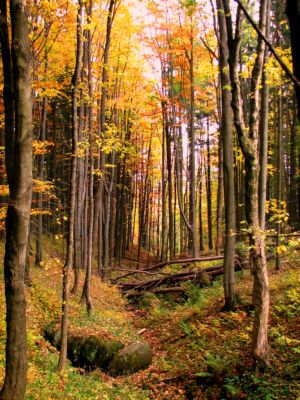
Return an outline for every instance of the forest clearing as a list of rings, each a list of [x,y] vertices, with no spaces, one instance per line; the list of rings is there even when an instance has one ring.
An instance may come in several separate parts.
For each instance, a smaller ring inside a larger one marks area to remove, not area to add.
[[[0,4],[0,198],[0,306],[0,400],[103,399],[181,399],[216,400],[231,399],[300,400],[300,139],[300,0],[212,0],[208,2],[200,0],[3,0]]]

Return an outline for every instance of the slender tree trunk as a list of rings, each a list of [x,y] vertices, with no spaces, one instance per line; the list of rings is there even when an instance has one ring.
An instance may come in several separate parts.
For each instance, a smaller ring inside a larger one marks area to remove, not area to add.
[[[202,209],[202,190],[203,186],[202,175],[202,159],[200,160],[199,171],[199,212],[199,228],[200,246],[200,251],[203,252],[204,250],[203,230],[203,226]]]
[[[74,263],[73,267],[74,273],[74,280],[73,287],[71,291],[72,294],[76,294],[79,286],[80,268],[83,264],[82,249],[82,232],[83,210],[85,201],[86,191],[86,186],[84,183],[85,178],[84,173],[85,170],[84,165],[85,159],[82,157],[78,157],[77,162],[77,187],[75,212],[74,231]],[[83,131],[84,109],[84,97],[83,88],[80,91],[80,103],[78,119],[78,141],[81,142],[83,138],[82,131]],[[83,70],[81,74],[83,80]]]
[[[239,142],[245,158],[245,184],[246,216],[249,232],[250,256],[250,267],[254,277],[253,288],[254,320],[253,324],[252,347],[252,356],[259,366],[264,367],[269,365],[268,329],[269,309],[269,294],[268,275],[264,240],[259,223],[258,194],[259,167],[258,150],[259,115],[258,111],[259,95],[259,83],[262,71],[264,54],[264,45],[260,36],[258,39],[255,61],[251,77],[251,92],[249,118],[249,127],[246,129],[243,111],[239,72],[238,69],[238,60],[241,41],[241,9],[238,8],[234,35],[230,8],[228,0],[223,0],[227,26],[228,44],[230,51],[229,61],[232,92],[232,105],[234,113],[234,120],[239,139]],[[259,23],[260,30],[264,33],[266,28],[266,20],[267,0],[260,0]]]
[[[72,267],[73,261],[74,233],[74,219],[75,213],[76,191],[77,161],[77,154],[76,156],[78,137],[78,122],[77,118],[78,96],[78,89],[81,65],[82,51],[82,35],[83,13],[83,5],[82,0],[78,0],[77,31],[77,49],[75,70],[72,81],[72,159],[71,166],[70,189],[70,203],[68,225],[67,250],[66,258],[63,270],[63,282],[62,305],[61,330],[61,346],[58,367],[58,371],[62,372],[66,364],[67,352],[68,326],[69,298],[70,272]]]
[[[216,246],[216,255],[220,255],[221,251],[222,243],[222,227],[223,205],[223,198],[224,182],[223,174],[224,176],[223,167],[223,150],[222,137],[220,134],[219,138],[218,151],[218,179],[217,202],[217,221],[216,225],[217,229]]]
[[[162,101],[162,118],[163,122],[162,133],[162,175],[161,179],[162,191],[162,206],[161,241],[161,258],[160,256],[161,261],[164,261],[166,257],[166,231],[167,227],[166,220],[166,191],[165,168],[165,160],[166,136],[167,114],[167,106],[165,101]],[[162,65],[162,79],[163,83],[166,78],[164,72]]]
[[[268,53],[268,49],[266,47],[264,55],[264,65],[262,82],[261,105],[260,133],[260,148],[259,152],[260,162],[259,185],[259,214],[260,226],[262,230],[265,230],[265,213],[267,189],[267,174],[268,152],[268,129],[269,107],[269,95],[268,74],[266,65],[269,59]],[[267,0],[267,16],[266,37],[269,38],[270,28],[270,0]]]
[[[167,124],[166,129],[166,142],[167,164],[167,168],[168,190],[168,204],[169,226],[169,253],[170,259],[173,259],[175,254],[175,246],[174,233],[173,222],[174,224],[173,217],[173,191],[172,168],[172,159],[171,138],[171,134],[169,124]]]
[[[87,75],[88,83],[88,94],[89,98],[88,115],[89,144],[89,163],[90,165],[88,179],[88,197],[89,201],[88,206],[88,223],[87,264],[85,280],[82,296],[82,300],[85,300],[86,304],[87,313],[91,314],[93,309],[93,305],[90,292],[92,272],[93,239],[93,231],[94,201],[93,185],[94,181],[93,141],[93,83],[92,70],[91,33],[91,29],[87,29],[86,35],[87,45],[87,57],[88,77]],[[88,23],[91,23],[93,5],[93,1],[90,0],[89,5],[86,5],[87,9],[87,17]]]
[[[281,203],[282,199],[282,123],[283,125],[282,116],[282,97],[280,93],[278,96],[278,109],[277,140],[277,175],[276,186],[277,210],[280,214],[282,207]],[[276,270],[279,270],[281,266],[281,258],[279,252],[278,253],[280,243],[281,225],[283,221],[278,221],[276,229]]]
[[[297,122],[296,107],[295,104],[292,112],[293,114],[291,118],[290,129],[291,129],[290,144],[290,176],[289,205],[289,218],[291,225],[295,228],[299,227],[298,211],[297,196],[297,179],[299,179],[296,174],[297,166]]]
[[[38,193],[38,208],[40,212],[37,219],[38,221],[37,237],[36,242],[36,251],[35,264],[39,266],[43,259],[43,247],[42,243],[43,237],[43,217],[42,213],[43,207],[43,197],[42,193]],[[44,142],[46,138],[47,120],[47,115],[48,97],[44,96],[43,100],[42,113],[41,126],[40,137],[40,141]],[[44,163],[45,159],[44,154],[40,154],[38,161],[38,178],[43,181],[44,175]],[[45,54],[45,76],[48,71],[48,52],[46,49]]]
[[[223,148],[224,191],[225,209],[225,236],[224,259],[224,271],[223,280],[225,300],[225,309],[233,309],[236,304],[237,297],[236,293],[234,268],[235,256],[236,214],[236,209],[234,183],[233,139],[233,124],[231,102],[230,83],[230,79],[228,61],[229,54],[225,15],[224,9],[222,4],[222,0],[217,0],[218,15],[218,19],[220,35],[219,43],[220,49],[220,70],[222,93],[221,92],[222,100],[221,129]]]
[[[212,212],[212,200],[211,179],[211,160],[210,147],[209,126],[209,117],[207,117],[207,138],[206,142],[207,154],[207,172],[206,183],[207,203],[207,207],[208,229],[208,233],[209,249],[212,250],[213,248],[213,233]]]
[[[107,96],[108,68],[109,54],[111,42],[111,35],[113,22],[117,8],[120,3],[120,0],[110,0],[109,2],[106,26],[106,33],[104,50],[103,55],[103,62],[101,82],[101,91],[99,117],[99,138],[102,139],[102,145],[104,144],[105,138],[105,116]],[[101,216],[103,213],[103,189],[105,177],[105,154],[102,150],[102,146],[100,146],[99,159],[100,157],[100,170],[102,175],[97,182],[96,196],[95,197],[94,208],[93,232],[102,233],[102,227],[98,227],[102,220]],[[98,240],[98,263],[99,261],[98,270],[102,270],[102,251],[103,249],[102,242],[103,244],[101,236]],[[93,253],[94,255],[97,242],[97,235],[94,234]]]
[[[6,219],[6,239],[4,263],[5,293],[6,301],[6,367],[4,384],[0,393],[0,400],[24,400],[27,376],[26,335],[26,307],[24,285],[24,278],[29,227],[32,189],[32,110],[31,87],[31,64],[26,5],[25,0],[10,0],[11,31],[11,48],[9,38],[7,2],[1,2],[0,36],[4,78],[4,92],[5,124],[15,121],[15,130],[10,126],[5,125],[6,144],[5,149],[6,166],[10,193]],[[13,115],[6,115],[14,111]],[[14,95],[10,100],[9,95]]]
[[[292,49],[293,67],[295,77],[300,81],[300,45],[299,41],[300,33],[300,0],[286,0],[286,13],[288,17],[290,28],[291,45]],[[298,120],[300,123],[300,86],[295,85],[295,89],[298,106]]]
[[[189,212],[190,218],[189,222],[192,229],[189,232],[189,241],[190,243],[189,248],[192,248],[193,256],[194,258],[199,256],[198,241],[197,230],[196,205],[195,182],[196,182],[195,175],[196,170],[195,159],[195,128],[194,124],[195,114],[195,105],[194,70],[194,38],[192,14],[190,20],[191,29],[190,36],[190,47],[191,49],[189,57],[189,69],[190,91],[190,97],[189,136],[189,148],[190,162],[189,166],[190,178],[190,197]]]

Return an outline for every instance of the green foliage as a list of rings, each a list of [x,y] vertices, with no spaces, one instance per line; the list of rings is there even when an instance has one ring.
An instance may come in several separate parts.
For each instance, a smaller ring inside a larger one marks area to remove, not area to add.
[[[246,244],[244,243],[246,242],[236,242],[235,247],[235,249],[236,255],[242,259],[245,259],[247,257],[248,249]]]
[[[179,323],[180,327],[185,335],[189,337],[191,337],[193,333],[193,329],[184,321],[180,321]]]
[[[200,379],[203,383],[210,384],[221,384],[224,380],[225,377],[229,372],[230,361],[225,357],[224,357],[207,352],[204,362],[205,364],[205,370],[196,373],[195,376]]]
[[[139,298],[138,304],[139,308],[144,309],[152,309],[159,306],[160,302],[160,301],[155,294],[149,293],[144,294],[146,295],[141,296],[140,300]]]
[[[49,354],[42,356],[37,352],[34,362],[29,364],[27,393],[25,399],[28,400],[63,400],[67,399],[82,400],[102,400],[121,399],[144,400],[149,399],[147,392],[126,385],[122,385],[117,387],[104,382],[96,371],[92,373],[82,375],[74,368],[67,366],[63,375],[58,375],[56,370],[58,359],[57,355]]]
[[[275,305],[275,309],[279,312],[285,313],[285,315],[289,318],[291,318],[297,315],[299,315],[300,311],[300,293],[298,289],[294,288],[293,288],[286,291],[286,295],[285,299],[281,299],[278,305]]]
[[[282,314],[288,318],[292,318],[299,315],[300,311],[300,294],[299,290],[300,280],[299,274],[295,271],[291,271],[285,274],[283,281],[286,288],[282,296],[276,305],[274,305],[274,308],[277,313]]]
[[[201,306],[203,303],[203,294],[202,289],[197,286],[192,282],[190,281],[186,281],[183,286],[185,289],[185,293],[187,297],[187,303],[190,305],[196,305],[201,307]]]

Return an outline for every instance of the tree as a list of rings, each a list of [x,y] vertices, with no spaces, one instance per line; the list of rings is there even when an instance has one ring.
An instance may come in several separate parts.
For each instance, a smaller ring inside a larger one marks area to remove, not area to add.
[[[79,0],[79,3],[77,19],[77,43],[76,62],[72,82],[72,158],[70,184],[70,205],[68,223],[67,252],[66,258],[63,271],[63,283],[62,306],[61,329],[61,345],[58,369],[59,373],[64,369],[66,361],[67,353],[68,327],[69,294],[70,278],[70,271],[72,267],[73,261],[74,231],[75,202],[76,194],[77,155],[76,155],[78,140],[78,123],[77,118],[78,96],[78,91],[79,77],[81,65],[82,47],[83,46],[82,39],[83,9],[83,2]]]
[[[238,136],[240,146],[245,159],[245,191],[246,217],[250,248],[250,267],[253,274],[253,304],[255,308],[252,339],[252,354],[259,367],[266,367],[269,363],[268,328],[269,306],[269,295],[268,276],[264,238],[261,231],[259,220],[258,193],[259,181],[259,156],[258,152],[259,134],[259,84],[262,72],[264,53],[264,43],[260,35],[257,40],[256,56],[251,76],[251,96],[249,106],[249,116],[248,125],[244,114],[242,93],[239,72],[239,62],[241,39],[242,12],[240,6],[237,10],[235,28],[234,33],[229,0],[223,0],[226,20],[228,38],[230,75],[232,91],[232,106],[234,113],[234,121]],[[266,29],[266,22],[267,0],[261,0],[259,14],[259,29],[264,33]]]
[[[217,0],[219,35],[219,46],[220,58],[219,65],[221,80],[221,100],[222,104],[221,119],[221,131],[223,147],[224,192],[225,210],[225,235],[224,258],[224,276],[223,280],[225,299],[225,309],[231,309],[234,307],[236,302],[235,279],[234,267],[235,257],[236,214],[234,183],[233,145],[233,126],[231,102],[230,82],[230,78],[228,60],[229,53],[227,37],[225,13],[222,0]]]
[[[4,76],[5,131],[6,135],[6,165],[9,188],[9,201],[6,219],[6,240],[4,264],[6,307],[7,338],[6,345],[6,372],[4,384],[0,394],[0,400],[22,400],[25,395],[27,367],[26,346],[26,308],[24,288],[24,278],[28,238],[32,189],[32,111],[31,88],[31,60],[28,36],[26,0],[10,0],[11,38],[10,41],[8,24],[9,14],[6,1],[1,2],[1,19],[0,34]]]
[[[286,13],[288,17],[289,21],[292,52],[294,74],[298,81],[300,81],[300,46],[299,42],[300,32],[300,0],[287,0],[286,5]],[[300,84],[296,85],[295,84],[295,88],[298,105],[298,120],[300,121]]]

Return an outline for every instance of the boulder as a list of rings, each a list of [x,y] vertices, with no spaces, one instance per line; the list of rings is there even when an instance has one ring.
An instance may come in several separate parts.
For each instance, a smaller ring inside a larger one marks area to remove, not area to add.
[[[53,321],[47,325],[44,330],[44,336],[52,345],[58,349],[60,349],[61,341],[61,334],[59,322],[61,321]]]
[[[140,342],[135,342],[124,348],[117,353],[108,366],[108,370],[111,374],[116,375],[127,375],[138,371],[146,368],[151,364],[152,360],[152,351],[150,346],[148,342],[144,341],[138,341]]]
[[[111,341],[105,340],[99,337],[91,336],[86,338],[78,337],[68,337],[68,357],[74,365],[84,368],[97,368],[106,369],[108,365],[118,351],[124,347],[122,344],[116,341]]]

